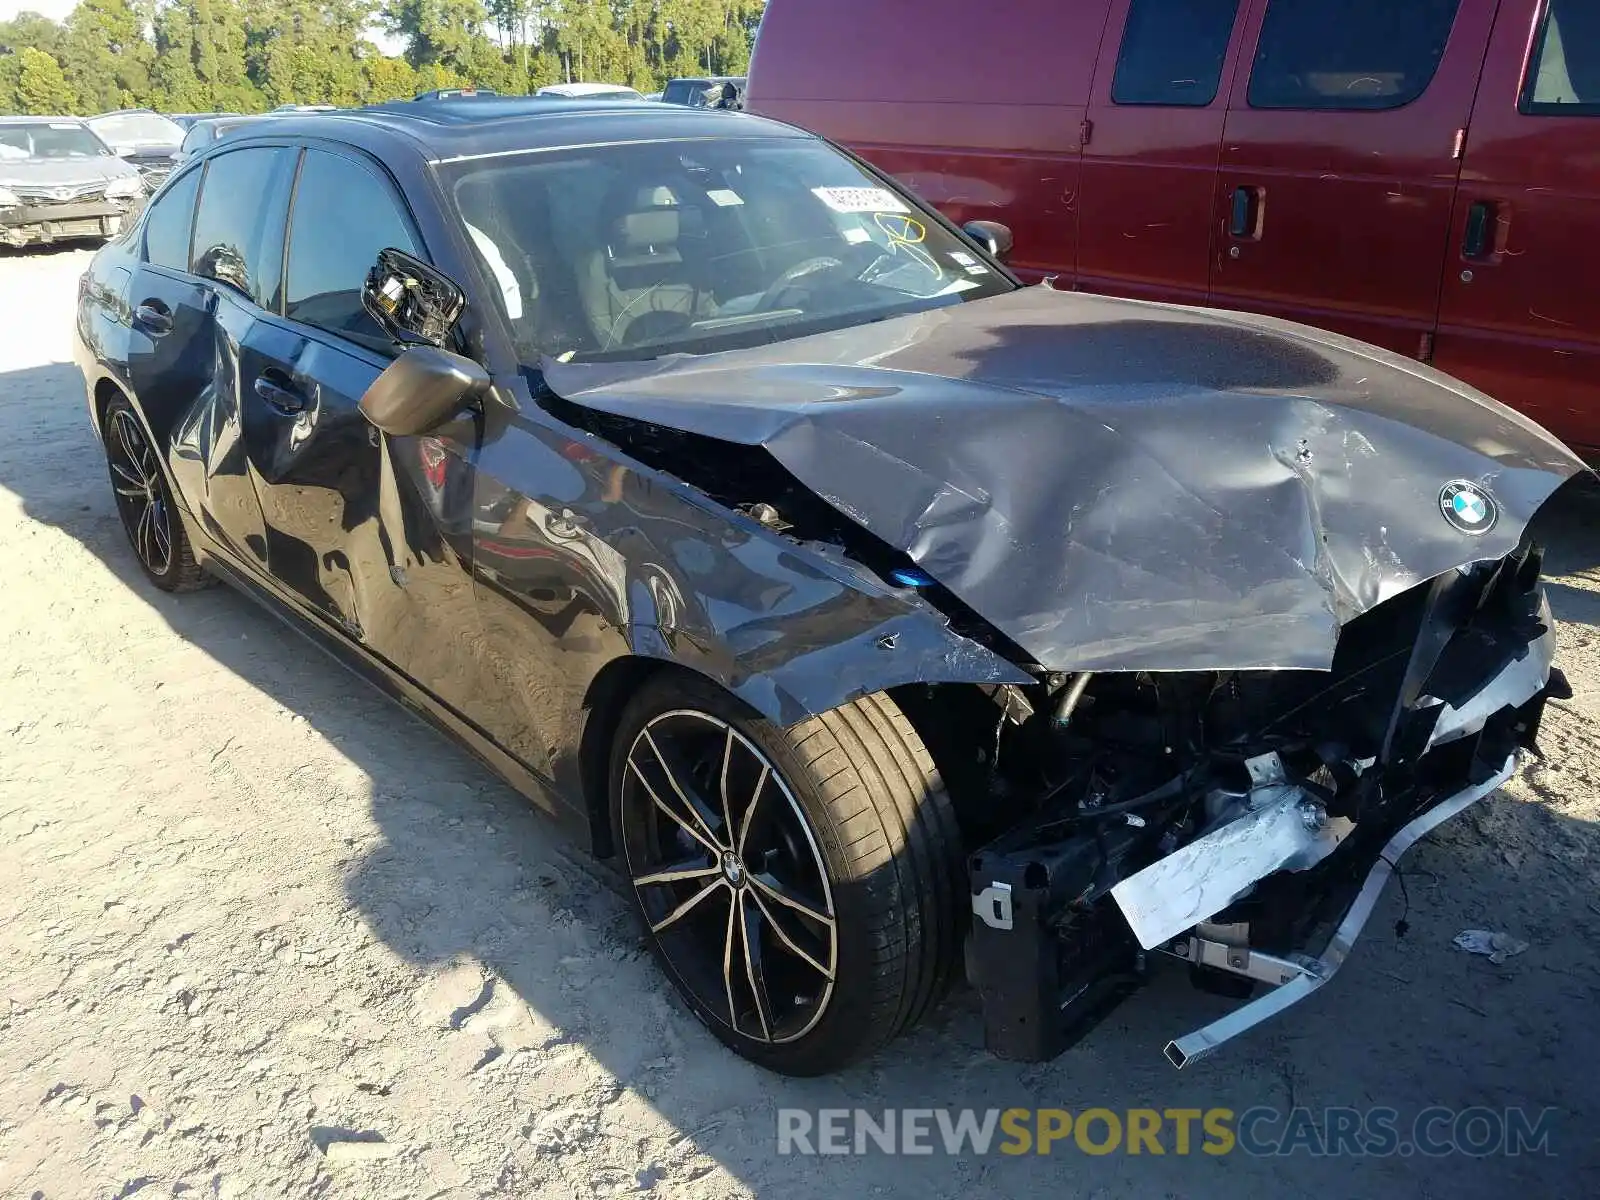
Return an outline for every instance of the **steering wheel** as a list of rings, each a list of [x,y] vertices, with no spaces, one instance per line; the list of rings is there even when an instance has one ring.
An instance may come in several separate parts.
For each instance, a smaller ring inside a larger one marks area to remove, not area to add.
[[[806,277],[843,268],[843,260],[827,256],[818,256],[800,262],[785,270],[762,294],[755,307],[755,311],[764,312],[778,306],[777,302],[784,291]]]

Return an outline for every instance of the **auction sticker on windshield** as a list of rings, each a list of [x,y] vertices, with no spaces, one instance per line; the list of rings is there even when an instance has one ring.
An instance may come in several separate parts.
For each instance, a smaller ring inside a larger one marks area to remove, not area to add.
[[[822,187],[811,189],[815,195],[836,212],[850,214],[887,212],[905,213],[910,211],[903,202],[886,189],[865,187]]]

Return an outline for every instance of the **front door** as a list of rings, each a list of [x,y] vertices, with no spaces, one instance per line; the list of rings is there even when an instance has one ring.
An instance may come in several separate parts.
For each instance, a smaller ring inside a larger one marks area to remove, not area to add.
[[[389,247],[422,256],[413,220],[380,167],[355,153],[311,148],[302,157],[287,236],[281,314],[265,319],[250,344],[249,393],[264,435],[247,448],[261,489],[270,570],[279,587],[378,657],[462,713],[470,711],[476,686],[475,654],[462,648],[475,622],[470,575],[470,496],[477,423],[469,418],[422,438],[388,438],[359,412],[361,397],[392,360],[396,349],[363,308],[360,289],[379,252]]]
[[[1497,0],[1255,0],[1252,66],[1239,72],[1226,120],[1214,213],[1211,301],[1216,306],[1268,313],[1344,333],[1410,356],[1425,358],[1431,349],[1463,135],[1470,118]]]
[[[1435,364],[1538,420],[1559,436],[1594,453],[1600,450],[1600,217],[1600,5],[1591,0],[1503,0],[1470,133],[1444,279]]]

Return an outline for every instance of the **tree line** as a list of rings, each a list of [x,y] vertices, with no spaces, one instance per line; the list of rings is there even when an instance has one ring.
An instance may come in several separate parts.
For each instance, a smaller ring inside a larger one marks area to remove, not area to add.
[[[650,93],[675,75],[744,74],[766,0],[370,0],[81,0],[62,23],[26,11],[0,25],[0,113],[87,114],[127,107],[149,107],[168,112],[259,112],[283,103],[324,103],[349,106],[403,98],[437,87],[473,85],[518,95],[555,82],[582,80],[624,83]],[[404,41],[403,57],[384,55],[367,34],[374,26]]]

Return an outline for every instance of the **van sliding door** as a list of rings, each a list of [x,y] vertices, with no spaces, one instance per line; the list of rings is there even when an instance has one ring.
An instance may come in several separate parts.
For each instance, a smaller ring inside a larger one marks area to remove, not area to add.
[[[1461,151],[1495,14],[1497,0],[1252,0],[1249,70],[1240,69],[1226,116],[1217,195],[1214,202],[1211,303],[1265,313],[1328,328],[1413,357],[1430,357]]]

